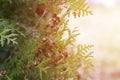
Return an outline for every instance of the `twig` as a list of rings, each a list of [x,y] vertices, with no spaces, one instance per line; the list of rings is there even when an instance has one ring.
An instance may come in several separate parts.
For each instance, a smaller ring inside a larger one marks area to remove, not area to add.
[[[43,18],[46,14],[48,10],[47,9],[46,7],[42,15],[38,20],[33,28],[35,28],[40,24],[41,18]]]
[[[46,7],[42,15],[38,20],[34,26],[32,27],[27,35],[27,36],[33,33],[33,30],[37,28],[37,27],[40,23],[41,19],[45,16],[48,11],[48,9]]]

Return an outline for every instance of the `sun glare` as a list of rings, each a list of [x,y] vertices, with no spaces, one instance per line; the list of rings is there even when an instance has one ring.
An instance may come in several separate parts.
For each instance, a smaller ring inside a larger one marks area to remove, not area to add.
[[[93,0],[94,2],[100,4],[104,5],[108,7],[112,7],[116,4],[116,0]]]

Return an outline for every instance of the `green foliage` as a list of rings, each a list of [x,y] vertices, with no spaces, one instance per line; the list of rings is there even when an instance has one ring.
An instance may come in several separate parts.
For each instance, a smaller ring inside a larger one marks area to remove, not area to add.
[[[15,24],[11,23],[4,19],[0,19],[0,44],[2,48],[4,45],[8,45],[12,43],[13,44],[17,44],[17,40],[19,34],[20,35],[24,36],[25,35],[21,32],[19,27],[17,28]],[[16,29],[15,30],[15,28],[16,28]]]
[[[6,41],[8,45],[9,44],[10,44],[11,41],[13,44],[17,44],[16,39],[17,38],[13,38],[17,36],[18,35],[13,33],[11,34],[7,34],[12,30],[10,29],[6,29],[0,33],[0,36],[1,40],[0,40],[2,48],[4,45]]]
[[[13,54],[9,54],[9,56],[0,62],[0,80],[58,80],[56,79],[64,80],[68,80],[70,79],[75,80],[79,80],[81,74],[79,74],[77,70],[80,68],[85,72],[89,72],[88,71],[92,66],[93,68],[92,59],[92,53],[90,50],[92,46],[90,45],[84,45],[80,44],[76,46],[74,43],[76,39],[76,38],[79,34],[77,29],[75,28],[74,30],[70,30],[68,26],[69,19],[66,17],[72,14],[76,17],[84,16],[90,14],[91,14],[91,12],[88,8],[86,2],[85,4],[85,0],[63,0],[65,1],[59,0],[34,0],[36,1],[30,0],[1,0],[2,5],[0,5],[1,8],[0,13],[1,20],[0,21],[0,38],[1,48],[1,52],[4,51],[4,53],[11,52]],[[10,45],[8,46],[10,46],[8,51],[6,52],[6,46]],[[65,35],[67,34],[66,38],[64,38],[64,33]],[[10,48],[15,47],[12,49]],[[13,10],[10,9],[12,8]],[[13,45],[16,44],[18,45]]]
[[[10,33],[12,30],[13,29],[9,29],[8,26],[10,26],[8,22],[5,20],[1,19],[0,22],[0,43],[2,47],[4,46],[7,41],[7,44],[10,44],[11,41],[13,44],[17,44],[16,40],[15,36],[16,38],[17,34],[13,33],[10,34]]]

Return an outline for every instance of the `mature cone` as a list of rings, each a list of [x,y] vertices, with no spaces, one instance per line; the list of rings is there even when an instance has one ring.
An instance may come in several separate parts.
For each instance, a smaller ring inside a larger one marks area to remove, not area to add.
[[[45,9],[45,5],[43,4],[38,4],[37,3],[36,10],[37,15],[42,16],[42,14],[43,14]]]

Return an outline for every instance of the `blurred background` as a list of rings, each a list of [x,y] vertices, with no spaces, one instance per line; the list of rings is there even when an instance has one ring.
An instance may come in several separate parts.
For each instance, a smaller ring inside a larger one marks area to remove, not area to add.
[[[91,78],[90,80],[120,80],[120,60],[119,62],[120,54],[120,0],[87,0],[88,5],[89,4],[91,11],[92,9],[93,15],[91,15],[79,18],[74,19],[72,15],[70,18],[70,22],[69,25],[72,29],[74,27],[78,27],[78,28],[80,32],[80,36],[78,37],[77,38],[77,43],[93,44],[95,46],[93,47],[94,53],[94,61],[95,69],[92,73],[91,71],[92,79]],[[88,80],[90,79],[82,79],[84,80]]]

